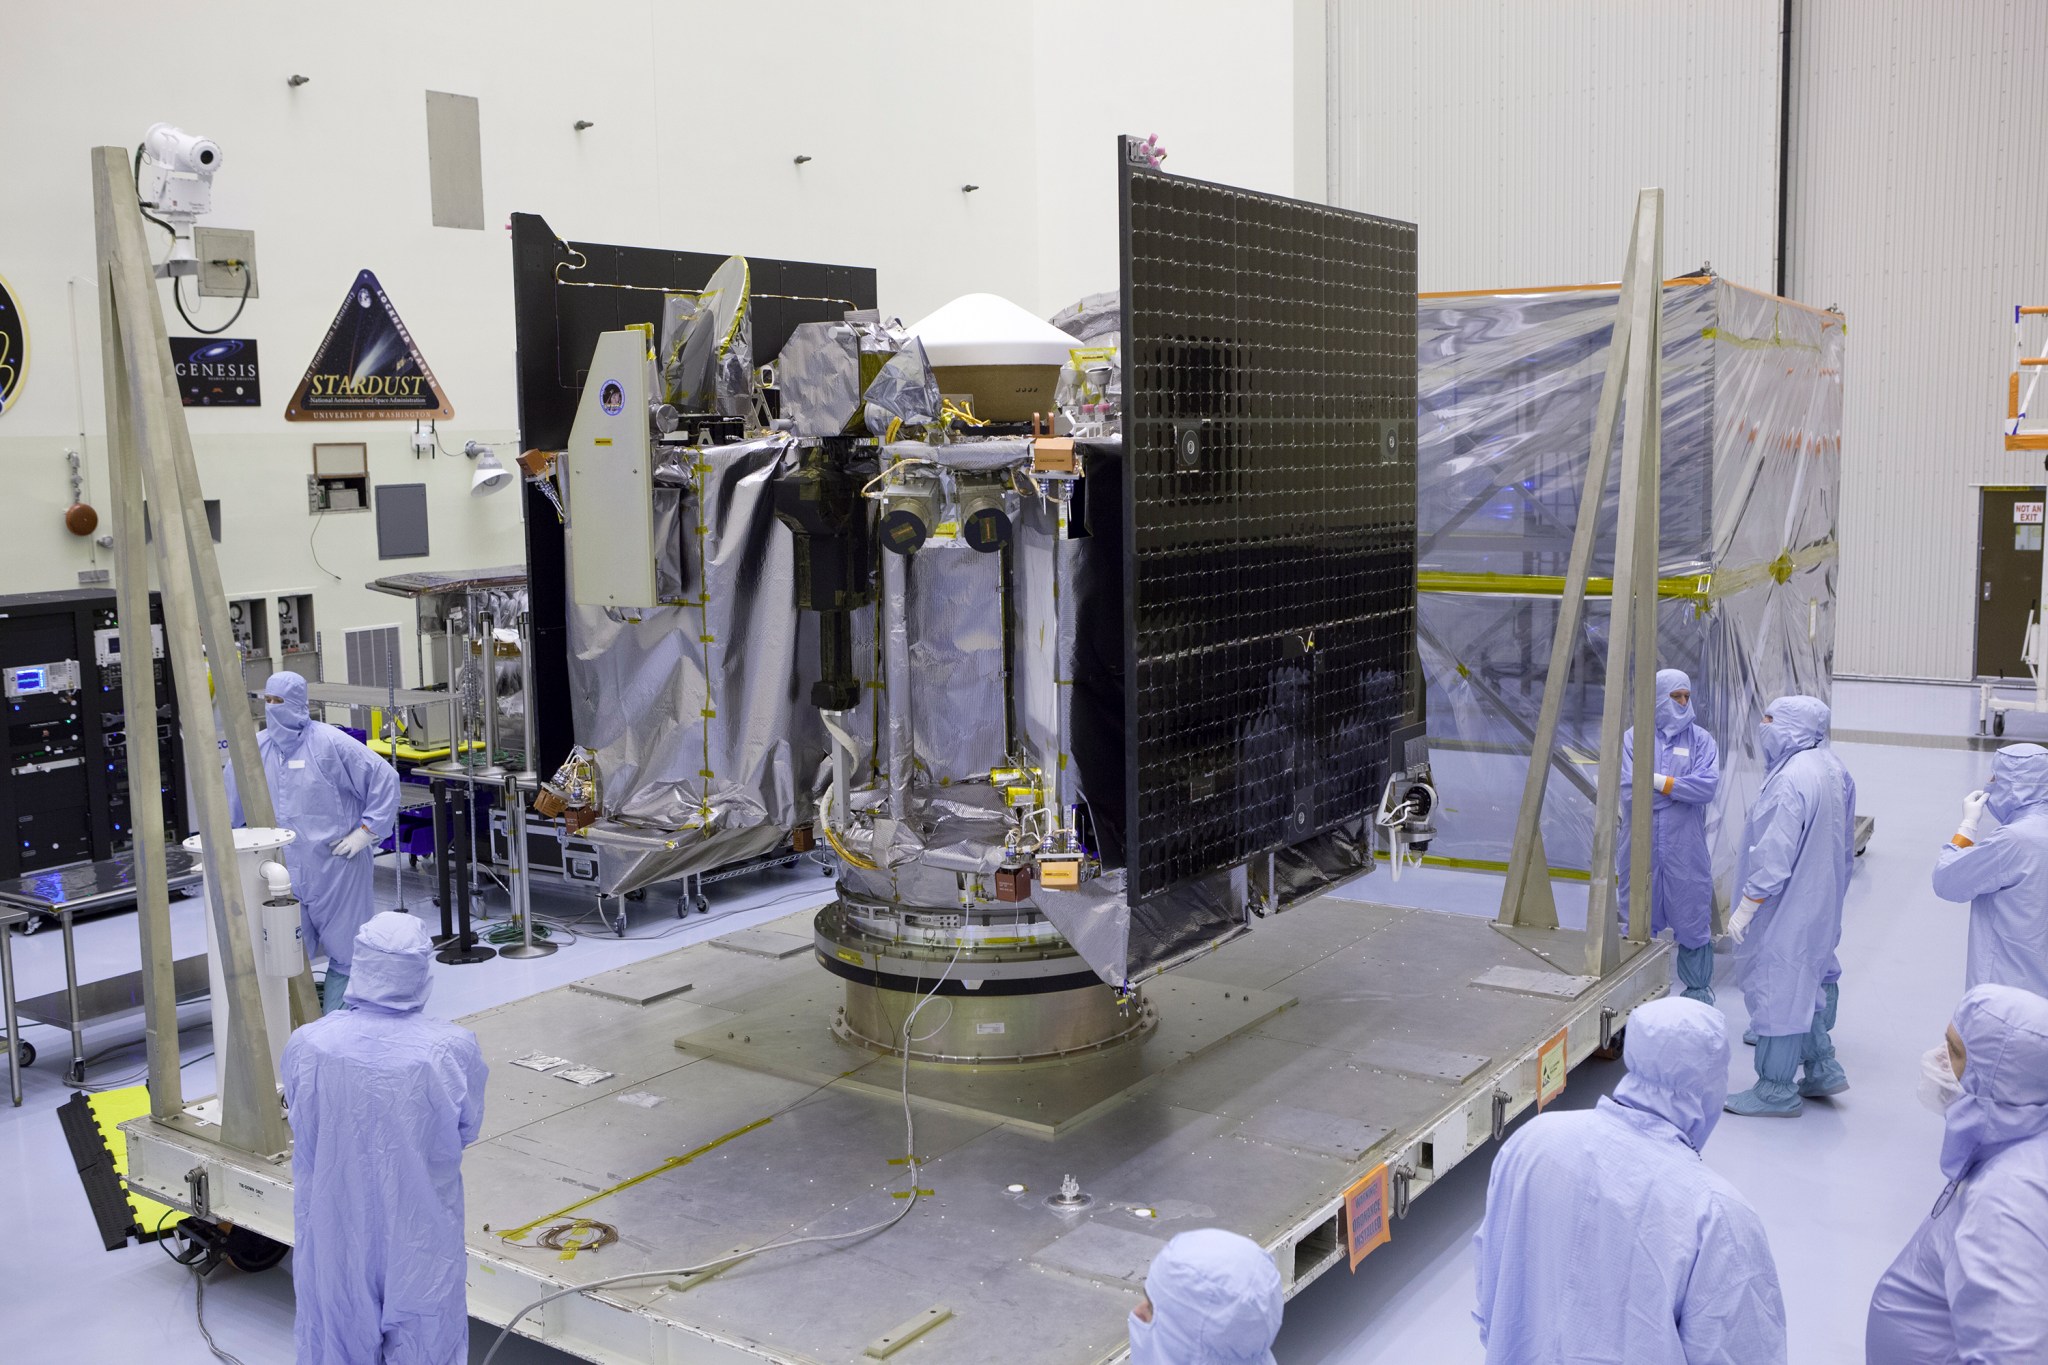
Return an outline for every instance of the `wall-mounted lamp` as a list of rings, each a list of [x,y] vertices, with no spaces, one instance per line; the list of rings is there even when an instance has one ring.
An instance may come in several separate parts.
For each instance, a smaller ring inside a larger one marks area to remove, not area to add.
[[[287,83],[289,87],[296,88],[310,82],[310,77],[300,74],[294,74],[288,77]]]
[[[962,185],[961,189],[963,193],[972,193],[976,191],[981,187],[976,184],[968,183]]]
[[[574,130],[580,132],[596,126],[593,121],[580,119],[574,122]]]
[[[800,166],[811,161],[813,158],[806,154],[797,154],[793,160],[793,164]]]
[[[470,441],[465,444],[464,454],[477,462],[472,478],[472,496],[480,497],[509,484],[511,480],[509,472],[491,447],[480,442]]]

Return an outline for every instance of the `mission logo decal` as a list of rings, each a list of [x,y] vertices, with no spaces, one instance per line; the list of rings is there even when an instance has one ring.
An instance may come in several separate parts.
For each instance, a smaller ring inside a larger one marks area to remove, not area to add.
[[[28,341],[26,324],[12,291],[4,279],[0,279],[0,416],[11,408],[25,375],[28,357]]]
[[[453,417],[452,408],[375,275],[364,269],[357,277],[286,410],[287,421],[405,419],[437,419]]]
[[[257,341],[216,337],[171,337],[169,341],[183,406],[231,406],[256,407],[261,405]]]

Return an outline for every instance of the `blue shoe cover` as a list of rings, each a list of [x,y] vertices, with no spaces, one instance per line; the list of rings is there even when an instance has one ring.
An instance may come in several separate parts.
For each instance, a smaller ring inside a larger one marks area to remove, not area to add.
[[[1817,1067],[1809,1066],[1798,1086],[1798,1092],[1802,1097],[1811,1098],[1827,1097],[1846,1091],[1849,1087],[1849,1081],[1838,1061],[1830,1059]]]
[[[1796,1091],[1785,1098],[1776,1098],[1770,1093],[1780,1088],[1761,1081],[1757,1086],[1745,1091],[1729,1096],[1724,1106],[1727,1112],[1748,1117],[1795,1117],[1801,1113],[1804,1104]]]

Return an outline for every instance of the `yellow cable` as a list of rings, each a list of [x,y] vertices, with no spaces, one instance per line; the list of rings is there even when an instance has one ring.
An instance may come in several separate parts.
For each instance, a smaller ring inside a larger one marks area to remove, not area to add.
[[[853,852],[840,841],[827,820],[820,815],[818,826],[823,832],[828,843],[838,856],[855,867],[865,870],[878,870],[878,864]]]

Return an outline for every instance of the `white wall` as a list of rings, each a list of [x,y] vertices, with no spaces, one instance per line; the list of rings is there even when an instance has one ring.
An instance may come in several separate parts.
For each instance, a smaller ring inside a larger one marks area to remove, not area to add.
[[[1420,278],[1423,291],[1579,283],[1618,279],[1637,189],[1654,185],[1666,190],[1666,264],[1675,274],[1710,260],[1718,273],[1766,289],[1774,277],[1779,41],[1777,0],[1553,0],[1333,0],[1331,164],[1335,203],[1417,222]]]
[[[1114,133],[1160,133],[1175,171],[1285,192],[1295,189],[1298,125],[1319,126],[1318,90],[1296,91],[1297,49],[1320,61],[1321,0],[1146,0],[1104,9],[1078,3],[849,5],[822,0],[713,6],[606,0],[571,9],[529,0],[453,0],[432,6],[361,0],[341,27],[293,6],[226,0],[195,14],[137,0],[10,6],[0,44],[0,126],[11,130],[5,192],[0,194],[0,268],[27,315],[35,350],[23,389],[0,422],[0,591],[69,588],[96,553],[62,530],[66,447],[86,450],[91,500],[107,507],[88,152],[98,144],[132,147],[158,118],[212,135],[225,149],[211,224],[255,230],[262,293],[230,334],[259,340],[265,371],[262,410],[187,410],[203,483],[223,503],[222,573],[230,594],[313,589],[334,677],[342,628],[410,619],[404,604],[360,587],[381,573],[515,563],[523,556],[516,497],[469,498],[466,459],[413,460],[408,423],[286,424],[281,410],[358,268],[375,269],[454,403],[442,444],[515,441],[508,214],[538,211],[564,237],[874,265],[884,308],[912,319],[963,291],[1003,292],[1043,315],[1115,282]],[[432,558],[379,562],[367,514],[309,518],[303,490],[314,440],[366,440],[375,482],[425,481],[430,487]],[[486,231],[430,226],[423,92],[431,88],[480,98]],[[211,298],[195,316],[212,326],[232,310]]]
[[[1910,0],[1802,1],[1795,30],[1794,233],[1789,256],[1792,290],[1803,299],[1841,306],[1849,321],[1845,390],[1843,537],[1837,667],[1844,672],[1965,679],[1973,674],[1978,505],[1972,483],[2040,483],[2040,456],[2004,452],[2001,440],[2014,304],[2048,304],[2048,259],[2041,226],[2048,217],[2048,187],[2039,171],[2048,141],[2048,16],[2038,4],[1963,0],[1932,6]]]
[[[2029,0],[1795,0],[1788,293],[1809,304],[1839,306],[1848,317],[1837,671],[1892,676],[1967,678],[1973,673],[1978,483],[2039,482],[2041,462],[2000,448],[2012,305],[2048,302],[2048,262],[2038,226],[2048,214],[2048,181],[2035,172],[2048,141],[2048,18]],[[1667,189],[1666,265],[1675,273],[1706,261],[1735,281],[1769,289],[1774,276],[1781,15],[1778,0],[1557,0],[1332,0],[1330,161],[1335,202],[1418,221],[1423,289],[1492,288],[1616,278],[1634,190],[1653,183]]]
[[[1124,0],[1112,6],[1068,0],[1039,0],[1031,65],[1040,82],[1036,111],[1036,181],[1040,222],[1037,261],[1040,312],[1053,312],[1085,294],[1118,289],[1118,167],[1104,130],[1160,136],[1168,171],[1257,190],[1322,199],[1320,165],[1297,165],[1297,143],[1319,134],[1324,116],[1321,88],[1323,4],[1298,0]],[[1297,62],[1307,65],[1307,80],[1297,86]]]

